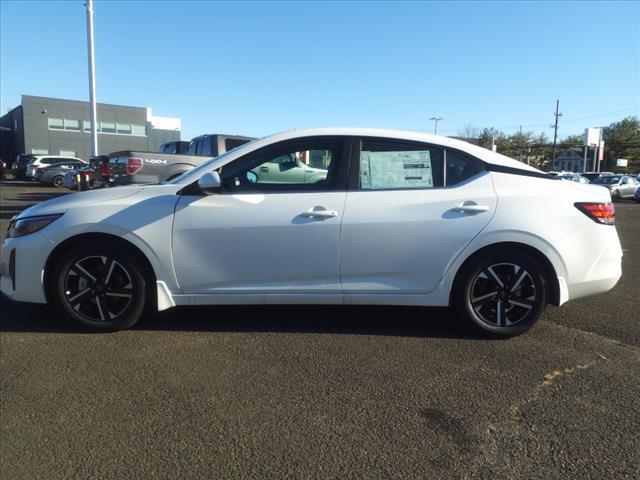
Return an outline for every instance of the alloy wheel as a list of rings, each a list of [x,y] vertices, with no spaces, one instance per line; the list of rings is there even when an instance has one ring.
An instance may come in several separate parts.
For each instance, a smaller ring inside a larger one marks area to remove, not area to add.
[[[105,256],[88,256],[77,261],[71,265],[65,276],[64,283],[65,298],[72,309],[85,319],[95,322],[105,322],[115,319],[127,311],[133,300],[134,288],[132,275],[122,263],[113,258]]]
[[[491,326],[498,327],[508,327],[513,326],[523,321],[535,306],[537,298],[535,283],[531,274],[523,266],[512,263],[497,263],[486,267],[476,276],[471,285],[470,301],[473,310],[481,321]]]

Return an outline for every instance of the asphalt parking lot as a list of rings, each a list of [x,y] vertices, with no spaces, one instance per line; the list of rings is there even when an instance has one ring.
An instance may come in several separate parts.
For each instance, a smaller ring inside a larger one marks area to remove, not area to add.
[[[247,307],[183,308],[165,312],[128,331],[106,334],[84,334],[66,326],[50,307],[0,300],[0,479],[69,478],[539,478],[640,478],[640,203],[616,203],[618,230],[625,253],[622,279],[612,292],[550,308],[532,332],[510,340],[488,340],[456,327],[447,309],[334,307]],[[63,192],[34,184],[5,182],[1,184],[0,228],[4,237],[9,218],[25,207]]]

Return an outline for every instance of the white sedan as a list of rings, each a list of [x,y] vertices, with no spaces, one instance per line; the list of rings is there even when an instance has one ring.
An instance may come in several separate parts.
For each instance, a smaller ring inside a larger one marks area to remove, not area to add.
[[[55,304],[71,322],[95,329],[113,330],[133,326],[145,309],[162,310],[179,305],[258,304],[374,304],[454,307],[459,317],[473,327],[502,337],[526,332],[540,317],[548,304],[557,304],[612,289],[620,278],[622,252],[614,224],[615,216],[609,192],[601,187],[562,181],[502,155],[453,139],[412,132],[360,129],[309,129],[283,133],[250,142],[205,163],[166,184],[112,188],[69,195],[35,205],[13,219],[2,248],[1,292],[18,301]],[[261,182],[260,167],[289,154],[312,169],[327,170],[319,181],[309,182],[302,176]]]

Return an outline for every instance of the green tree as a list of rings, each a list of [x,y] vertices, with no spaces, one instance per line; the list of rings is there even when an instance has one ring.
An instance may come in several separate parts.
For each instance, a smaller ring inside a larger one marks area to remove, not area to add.
[[[603,170],[620,171],[624,171],[634,173],[640,171],[640,120],[636,117],[628,117],[618,122],[614,122],[603,130],[603,139],[605,143],[605,158]],[[616,159],[629,159],[629,167],[625,168],[616,167]]]
[[[534,137],[534,133],[532,131],[522,132],[519,131],[509,136],[508,139],[513,158],[526,163],[526,158],[529,151],[529,146],[532,142]]]
[[[544,133],[541,133],[532,139],[528,149],[528,153],[530,160],[530,165],[543,170],[550,170],[551,166],[552,146],[549,142],[549,140]]]
[[[558,142],[558,146],[564,149],[571,147],[577,148],[578,147],[583,147],[584,139],[583,135],[568,135],[561,140],[563,141]]]
[[[486,127],[480,130],[478,137],[479,145],[487,149],[492,150],[492,139],[497,137],[502,134],[496,129],[492,127]]]

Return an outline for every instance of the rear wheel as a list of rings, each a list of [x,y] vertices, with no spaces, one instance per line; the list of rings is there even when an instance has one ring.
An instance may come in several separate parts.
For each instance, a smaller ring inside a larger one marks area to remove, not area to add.
[[[52,182],[55,187],[60,188],[63,186],[63,177],[59,175],[54,177]]]
[[[512,249],[484,252],[466,264],[458,275],[454,289],[454,307],[458,315],[463,321],[477,330],[503,337],[511,337],[525,332],[535,324],[546,308],[547,298],[545,272],[536,259],[527,253]]]
[[[147,282],[144,276],[144,270],[135,256],[102,242],[92,245],[84,245],[72,248],[64,254],[54,269],[52,276],[52,297],[56,305],[69,321],[83,327],[95,330],[117,330],[130,327],[137,322],[144,310],[147,294]]]

